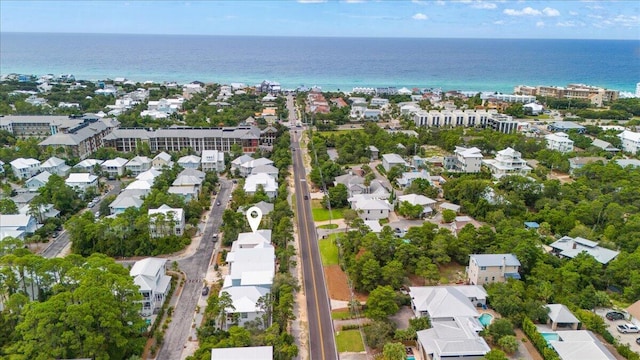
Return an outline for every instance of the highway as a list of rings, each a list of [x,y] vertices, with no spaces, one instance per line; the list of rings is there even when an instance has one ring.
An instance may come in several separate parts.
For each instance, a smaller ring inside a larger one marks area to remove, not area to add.
[[[303,164],[299,141],[301,130],[291,131],[292,142],[296,207],[300,245],[300,255],[303,274],[303,284],[305,291],[309,329],[309,348],[311,360],[327,359],[336,360],[338,356],[333,329],[328,295],[317,241],[317,237],[312,216],[310,202],[308,198],[309,191],[306,181],[306,173]]]

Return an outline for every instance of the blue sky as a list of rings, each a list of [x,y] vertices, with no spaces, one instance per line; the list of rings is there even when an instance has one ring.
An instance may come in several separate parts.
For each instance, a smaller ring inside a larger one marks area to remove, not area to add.
[[[13,1],[1,0],[0,5],[0,32],[50,32],[229,35],[386,37],[489,38],[640,39],[640,1],[557,1],[403,0],[388,1],[364,0],[197,1],[40,1]]]

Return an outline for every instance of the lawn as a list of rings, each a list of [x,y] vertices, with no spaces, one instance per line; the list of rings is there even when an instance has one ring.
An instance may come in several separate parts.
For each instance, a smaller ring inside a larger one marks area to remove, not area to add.
[[[324,224],[326,225],[321,225],[317,227],[320,229],[326,229],[331,230],[339,228],[337,224]]]
[[[347,309],[339,309],[337,310],[332,310],[331,316],[333,320],[340,320],[351,319],[351,314],[349,310]]]
[[[321,204],[321,200],[316,199],[312,201],[312,212],[314,221],[326,221],[332,219],[330,218],[337,219],[343,218],[343,209],[332,209],[332,217],[331,217],[328,209],[324,209]]]
[[[325,137],[331,135],[335,135],[337,136],[342,135],[355,131],[361,130],[362,129],[355,128],[353,129],[344,130],[324,131],[319,131],[318,133]]]
[[[360,352],[364,351],[364,345],[359,330],[347,330],[345,331],[338,331],[336,334],[336,340],[338,351],[339,353],[346,352]]]
[[[333,237],[329,237],[331,238],[323,239],[318,241],[320,253],[321,253],[322,263],[324,266],[337,265],[339,264],[339,251],[337,246],[334,242]]]

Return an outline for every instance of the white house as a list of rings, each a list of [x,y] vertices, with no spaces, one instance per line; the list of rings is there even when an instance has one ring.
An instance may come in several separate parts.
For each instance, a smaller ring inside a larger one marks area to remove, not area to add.
[[[153,184],[155,180],[155,178],[159,176],[162,172],[156,168],[152,168],[148,170],[144,172],[143,172],[136,176],[136,180],[140,180],[147,181]]]
[[[214,150],[203,150],[202,152],[201,165],[202,171],[207,171],[222,172],[225,170],[224,154],[222,151]]]
[[[387,219],[392,209],[391,204],[386,200],[375,198],[361,194],[360,195],[356,195],[349,199],[352,209],[357,211],[360,218],[364,220],[374,220]]]
[[[152,160],[145,156],[136,156],[127,162],[125,166],[126,170],[130,172],[132,176],[136,176],[150,169],[152,165]]]
[[[203,179],[199,177],[194,175],[190,175],[182,174],[177,177],[172,184],[172,187],[178,187],[193,188],[196,194],[200,193],[202,186]]]
[[[558,332],[558,340],[552,340],[548,342],[557,353],[561,360],[588,359],[592,359],[613,360],[617,359],[602,343],[591,331],[585,330],[577,330],[573,331],[562,331]]]
[[[130,274],[134,279],[134,284],[138,286],[141,294],[143,298],[142,303],[141,315],[147,317],[157,312],[162,306],[169,292],[171,285],[171,277],[166,274],[166,259],[154,258],[147,258],[136,262],[130,270]]]
[[[93,172],[96,165],[100,166],[104,161],[103,160],[93,159],[85,159],[74,166],[75,169],[79,169],[84,172],[94,173]]]
[[[409,165],[406,162],[401,156],[397,154],[392,153],[390,154],[383,154],[382,157],[382,164],[384,169],[388,172],[391,168],[395,166],[399,166],[403,168]]]
[[[41,187],[45,186],[47,183],[49,179],[52,174],[47,171],[44,171],[29,179],[25,182],[25,186],[30,190],[28,191],[36,191]]]
[[[278,178],[279,170],[278,168],[272,165],[259,165],[261,166],[257,166],[252,169],[250,174],[253,175],[264,173],[276,179]]]
[[[523,105],[523,106],[525,113],[528,113],[532,115],[538,115],[544,112],[544,107],[543,105],[533,102]]]
[[[625,130],[617,136],[622,140],[622,147],[623,151],[632,153],[633,154],[637,154],[640,147],[640,133],[634,132],[627,130]]]
[[[490,170],[493,176],[498,179],[504,176],[513,175],[518,175],[525,176],[531,172],[532,168],[527,165],[525,161],[521,157],[521,153],[509,147],[500,151],[496,155],[495,159],[487,159],[482,161]]]
[[[24,239],[25,236],[33,233],[38,229],[37,220],[32,215],[26,214],[2,214],[2,221],[0,221],[0,239],[6,236],[10,236]]]
[[[247,359],[258,360],[273,360],[273,346],[258,346],[256,347],[245,347],[223,348],[213,348],[211,351],[211,360],[243,360]]]
[[[93,175],[89,173],[73,173],[65,180],[65,184],[77,190],[83,191],[90,187],[98,187],[98,176]]]
[[[36,175],[40,172],[40,168],[41,162],[35,159],[31,158],[18,158],[10,162],[13,171],[16,177],[23,179],[28,179]]]
[[[457,145],[454,151],[454,156],[453,161],[449,168],[451,170],[466,173],[476,173],[480,172],[482,163],[483,157],[481,150],[476,147],[469,148],[458,146]]]
[[[421,354],[423,359],[437,360],[458,358],[463,359],[484,359],[484,357],[491,349],[483,338],[479,336],[479,329],[463,317],[444,321],[434,322],[431,328],[423,330],[417,332],[417,340],[418,350]]]
[[[149,190],[124,190],[118,195],[114,201],[109,204],[110,212],[111,215],[117,215],[124,212],[127,208],[132,207],[139,209],[142,205],[144,201],[140,198],[147,194]]]
[[[467,276],[471,284],[476,285],[481,285],[496,282],[504,282],[509,278],[520,279],[519,271],[520,263],[516,256],[512,254],[471,254],[469,264],[467,268]]]
[[[278,186],[276,180],[271,176],[265,173],[259,173],[261,174],[249,175],[245,181],[244,188],[245,192],[249,195],[254,195],[258,189],[259,186],[261,186],[271,200],[277,196],[277,190]]]
[[[411,194],[404,195],[398,196],[398,202],[401,203],[406,201],[412,205],[419,205],[424,207],[423,216],[428,215],[433,213],[436,201],[427,197],[423,195]]]
[[[409,288],[412,309],[416,317],[429,317],[432,323],[443,321],[450,321],[457,317],[478,318],[480,315],[477,310],[477,305],[486,303],[487,294],[483,287],[478,285],[458,285],[456,286],[434,286],[412,287]]]
[[[552,150],[558,151],[564,153],[573,151],[574,143],[565,132],[557,132],[551,134],[545,135],[546,145],[547,149]]]
[[[114,178],[119,177],[124,175],[125,166],[129,160],[123,158],[117,157],[117,158],[104,161],[101,165],[102,170],[106,173],[109,178]]]
[[[237,170],[240,171],[240,166],[244,163],[245,163],[250,161],[254,159],[248,155],[244,154],[231,161],[231,170],[233,171]]]
[[[247,161],[243,163],[239,166],[241,176],[246,177],[251,174],[253,169],[257,167],[268,165],[273,165],[273,161],[270,160],[265,158],[261,158],[253,160]]]
[[[226,327],[225,330],[234,325],[243,326],[249,321],[254,321],[259,318],[264,314],[264,310],[259,306],[259,299],[271,292],[266,288],[255,286],[238,286],[223,289],[220,294],[225,292],[229,294],[232,300],[233,308],[226,309],[227,315]]]
[[[178,159],[178,164],[182,167],[186,169],[189,168],[194,169],[198,169],[200,165],[201,161],[201,158],[197,156],[193,155],[187,155],[189,156],[184,156]]]
[[[184,210],[180,208],[172,208],[165,204],[156,209],[148,209],[149,221],[149,229],[151,238],[163,237],[171,235],[180,236],[184,234],[185,224],[185,217]]]
[[[62,177],[66,176],[69,172],[71,168],[70,166],[66,165],[65,161],[59,158],[55,157],[51,157],[40,165],[40,171],[47,171],[52,174],[55,174]]]
[[[156,155],[152,161],[152,166],[157,169],[161,169],[164,167],[172,167],[173,163],[169,154],[163,151],[157,155]]]
[[[381,107],[385,106],[389,104],[389,100],[384,98],[377,98],[375,97],[371,99],[370,103],[372,106],[376,106]]]
[[[410,186],[415,179],[422,179],[426,180],[430,182],[430,175],[425,169],[420,171],[416,171],[406,172],[402,173],[401,177],[395,180],[398,185],[403,188]]]

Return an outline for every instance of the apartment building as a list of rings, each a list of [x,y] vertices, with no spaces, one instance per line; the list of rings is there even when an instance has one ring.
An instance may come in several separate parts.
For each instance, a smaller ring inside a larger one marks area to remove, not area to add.
[[[581,84],[569,84],[565,87],[549,86],[536,86],[536,87],[521,85],[515,87],[514,92],[518,94],[545,97],[549,97],[561,99],[570,99],[589,100],[593,105],[602,106],[604,102],[610,102],[618,99],[619,95],[619,91],[606,89],[598,87]]]

